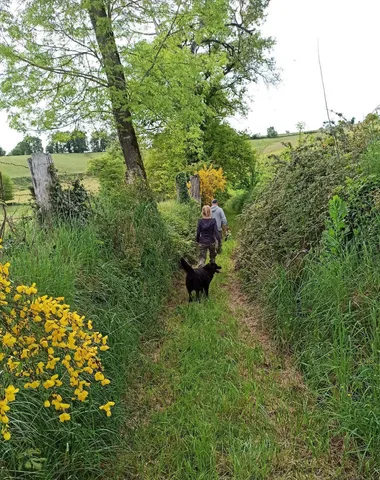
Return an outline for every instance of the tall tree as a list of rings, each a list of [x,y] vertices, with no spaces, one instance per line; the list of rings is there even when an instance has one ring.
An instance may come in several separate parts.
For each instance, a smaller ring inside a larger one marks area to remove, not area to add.
[[[5,62],[5,74],[0,82],[0,106],[9,109],[14,126],[21,127],[29,123],[42,129],[49,129],[91,120],[105,123],[113,121],[127,167],[129,181],[137,176],[146,177],[134,125],[139,129],[140,138],[166,130],[177,133],[186,147],[188,158],[199,158],[202,150],[202,130],[205,120],[216,116],[223,117],[245,108],[243,99],[248,83],[262,78],[273,81],[274,60],[268,56],[274,40],[261,36],[260,29],[269,0],[150,0],[143,1],[123,0],[30,0],[17,5],[17,11],[9,7],[0,11],[0,56]]]
[[[94,152],[105,152],[108,146],[110,145],[112,140],[111,137],[106,131],[102,130],[103,131],[96,131],[92,133],[90,141],[91,151]]]
[[[64,2],[57,0],[31,0],[15,5],[5,6],[0,12],[0,59],[4,61],[5,71],[0,84],[1,92],[0,107],[10,109],[12,125],[19,128],[30,124],[49,129],[76,123],[80,119],[113,120],[116,128],[127,168],[128,179],[132,181],[137,176],[145,178],[145,173],[132,120],[128,88],[116,38],[116,31],[121,32],[120,24],[124,23],[124,36],[130,33],[129,24],[134,26],[143,14],[141,7],[131,2],[127,6],[123,0],[68,0]]]
[[[272,138],[274,138],[278,136],[278,133],[273,126],[267,128],[267,137]]]
[[[247,135],[243,133],[239,133],[226,123],[219,123],[216,119],[208,123],[205,130],[204,139],[204,147],[205,157],[207,161],[217,167],[221,167],[229,182],[235,187],[249,189],[253,187],[257,181],[256,176],[256,161],[254,152],[250,144],[247,140]]]
[[[1,147],[0,148],[0,157],[3,156],[5,156],[6,155],[6,151]]]
[[[71,133],[66,131],[55,131],[51,136],[48,144],[46,148],[49,153],[56,153],[60,154],[65,153],[72,153]]]
[[[38,137],[26,135],[22,141],[18,143],[10,153],[10,155],[30,155],[34,153],[39,153],[43,151],[42,140]]]
[[[81,130],[76,129],[71,133],[69,141],[72,147],[72,151],[75,153],[83,153],[87,151],[88,151],[87,139],[87,135],[85,131],[81,131]]]
[[[267,83],[274,83],[278,80],[274,59],[269,55],[275,40],[260,33],[261,25],[265,19],[265,13],[269,0],[216,0],[212,2],[205,0],[191,1],[187,2],[186,17],[181,9],[178,14],[173,34],[165,41],[164,33],[152,41],[141,41],[134,47],[134,54],[131,58],[131,71],[140,72],[136,77],[144,79],[142,88],[137,89],[134,99],[136,103],[135,110],[139,112],[143,125],[161,131],[167,136],[175,137],[172,141],[166,140],[165,144],[171,143],[177,151],[182,143],[186,163],[195,163],[201,160],[204,154],[203,147],[204,132],[209,121],[213,119],[220,120],[230,115],[246,112],[245,96],[248,84],[262,80]],[[170,18],[175,19],[174,11]]]

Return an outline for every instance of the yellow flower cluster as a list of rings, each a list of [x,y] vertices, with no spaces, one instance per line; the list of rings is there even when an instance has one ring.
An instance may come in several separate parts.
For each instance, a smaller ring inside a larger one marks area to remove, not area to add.
[[[33,391],[39,390],[46,391],[45,408],[54,407],[59,414],[60,423],[69,421],[71,417],[68,411],[73,407],[75,402],[86,402],[92,382],[98,382],[104,387],[111,382],[105,377],[99,355],[103,351],[108,350],[107,337],[93,330],[92,322],[75,312],[71,311],[69,305],[64,303],[64,298],[54,298],[46,296],[37,296],[36,284],[30,286],[20,285],[15,287],[9,279],[9,263],[0,264],[0,369],[2,373],[0,380],[0,420],[1,432],[5,441],[11,438],[8,413],[10,409],[10,403],[16,399],[16,394],[22,389]],[[99,408],[109,416],[114,402],[109,402]],[[64,400],[58,391],[71,392],[68,399]]]
[[[210,167],[205,166],[197,172],[199,176],[200,180],[200,187],[202,198],[203,204],[211,204],[212,199],[215,197],[216,192],[224,192],[225,190],[227,181],[222,168],[216,169],[211,165]]]

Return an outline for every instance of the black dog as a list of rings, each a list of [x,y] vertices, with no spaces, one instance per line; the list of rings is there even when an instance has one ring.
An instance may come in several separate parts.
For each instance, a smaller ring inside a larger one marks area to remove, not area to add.
[[[192,302],[192,292],[195,291],[196,293],[196,298],[199,303],[200,300],[200,294],[203,290],[207,298],[208,297],[209,287],[215,273],[220,273],[219,269],[223,268],[214,263],[208,263],[205,267],[194,269],[181,257],[181,264],[183,268],[187,273],[186,280],[186,285],[189,295],[189,302]]]

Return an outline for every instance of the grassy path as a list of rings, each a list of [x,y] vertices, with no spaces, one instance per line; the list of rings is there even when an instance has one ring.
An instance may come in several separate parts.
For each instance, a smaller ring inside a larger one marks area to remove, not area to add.
[[[216,276],[211,286],[211,297],[208,302],[188,304],[182,274],[170,298],[156,339],[145,340],[140,360],[132,377],[137,379],[129,392],[126,401],[129,411],[125,432],[125,444],[116,478],[150,480],[208,480],[227,479],[246,480],[269,479],[358,479],[340,465],[347,465],[342,442],[329,438],[328,429],[300,377],[288,359],[278,354],[260,326],[260,312],[249,306],[240,290],[238,280],[231,261],[233,242],[226,242],[223,255],[217,259],[223,267],[223,274]]]

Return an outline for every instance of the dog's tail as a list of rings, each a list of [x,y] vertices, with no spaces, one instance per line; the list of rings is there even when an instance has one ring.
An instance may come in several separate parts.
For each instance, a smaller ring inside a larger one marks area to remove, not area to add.
[[[193,272],[193,268],[186,262],[184,258],[181,258],[181,264],[183,269],[188,273]]]

